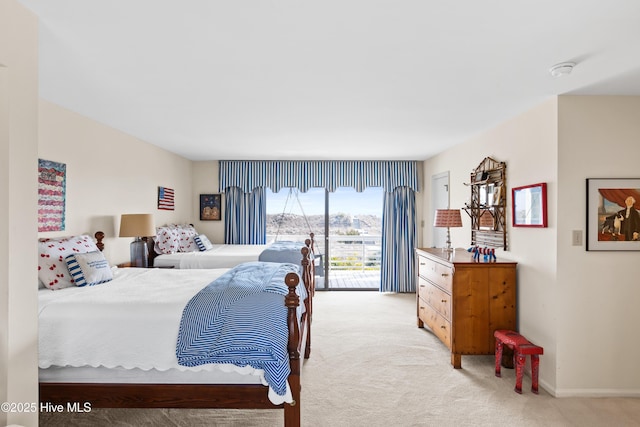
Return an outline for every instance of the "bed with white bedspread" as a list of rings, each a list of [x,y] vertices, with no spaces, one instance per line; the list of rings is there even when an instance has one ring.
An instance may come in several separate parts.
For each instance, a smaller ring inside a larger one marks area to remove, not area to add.
[[[219,244],[212,244],[210,249],[203,251],[180,252],[163,254],[156,253],[152,258],[154,267],[170,268],[189,269],[226,268],[230,268],[244,262],[257,261],[261,253],[270,245],[241,245]]]
[[[230,268],[241,263],[253,261],[285,262],[300,263],[300,249],[308,244],[313,250],[313,233],[308,242],[278,241],[267,244],[216,244],[211,242],[206,235],[198,233],[192,225],[177,225],[173,224],[157,228],[157,234],[148,242],[149,258],[149,265],[154,267],[186,269],[211,268]]]
[[[309,248],[301,250],[302,266],[288,263],[251,262],[242,264],[233,269],[156,269],[112,268],[112,279],[94,286],[72,286],[57,290],[39,289],[39,355],[41,400],[51,402],[91,401],[94,407],[162,407],[285,408],[285,426],[299,425],[299,415],[301,353],[309,357],[310,296],[312,287],[308,256]],[[257,334],[268,329],[269,336]]]

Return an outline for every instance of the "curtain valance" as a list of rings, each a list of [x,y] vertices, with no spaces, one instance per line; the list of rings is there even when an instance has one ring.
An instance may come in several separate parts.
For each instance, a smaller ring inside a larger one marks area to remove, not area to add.
[[[278,192],[281,188],[294,187],[305,193],[309,188],[317,187],[325,188],[332,192],[341,187],[353,187],[358,193],[369,187],[383,187],[386,192],[391,192],[397,187],[407,187],[415,191],[419,191],[416,161],[234,161],[219,161],[219,191],[223,192],[228,187],[238,187],[245,193],[250,193],[254,188],[263,187],[269,188],[274,192]]]

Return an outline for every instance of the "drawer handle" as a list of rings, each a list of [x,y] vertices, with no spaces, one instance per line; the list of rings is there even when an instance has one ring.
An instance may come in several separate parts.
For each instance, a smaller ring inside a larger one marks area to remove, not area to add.
[[[442,329],[446,329],[446,326],[442,325],[441,328]]]
[[[450,275],[447,273],[442,273],[441,275],[442,277],[446,277]]]
[[[446,303],[448,301],[446,299],[442,299],[441,301],[442,303]]]

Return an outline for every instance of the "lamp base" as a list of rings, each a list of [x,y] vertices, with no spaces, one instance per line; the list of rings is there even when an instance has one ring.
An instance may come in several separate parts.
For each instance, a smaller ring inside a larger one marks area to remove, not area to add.
[[[451,228],[447,227],[447,234],[446,247],[442,248],[442,251],[450,253],[454,251],[454,250],[451,245],[450,233],[450,229]]]
[[[131,266],[133,267],[148,268],[148,252],[147,243],[140,238],[141,237],[137,237],[130,245],[130,254]]]

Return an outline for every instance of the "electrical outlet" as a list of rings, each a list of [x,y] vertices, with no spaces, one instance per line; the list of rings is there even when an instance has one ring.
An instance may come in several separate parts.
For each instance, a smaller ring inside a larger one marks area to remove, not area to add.
[[[573,230],[572,233],[572,245],[575,246],[582,246],[582,231],[580,230]]]

